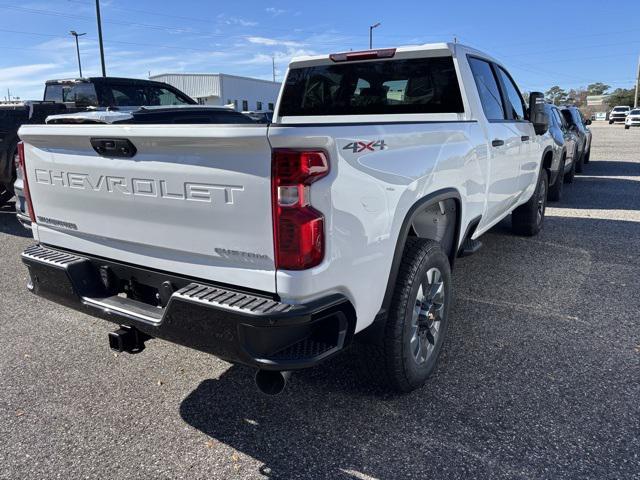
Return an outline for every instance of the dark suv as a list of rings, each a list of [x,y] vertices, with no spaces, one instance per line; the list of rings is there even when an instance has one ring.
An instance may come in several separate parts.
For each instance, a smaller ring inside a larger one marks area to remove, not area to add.
[[[579,139],[578,135],[572,130],[557,107],[550,104],[545,104],[545,110],[549,119],[549,127],[547,135],[552,138],[554,143],[553,152],[553,159],[550,168],[549,191],[548,196],[549,200],[556,201],[560,200],[562,193],[564,183],[572,183],[574,178],[576,166],[577,150]]]
[[[585,120],[578,108],[574,106],[565,106],[559,109],[569,126],[569,130],[575,133],[578,137],[578,152],[576,163],[576,172],[580,174],[583,170],[585,164],[589,163],[590,157],[590,150],[592,135],[591,131],[586,127],[591,124],[591,120]]]

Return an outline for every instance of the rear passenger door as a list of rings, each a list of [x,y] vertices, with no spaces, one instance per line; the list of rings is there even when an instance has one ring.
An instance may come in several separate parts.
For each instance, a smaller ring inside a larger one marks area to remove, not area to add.
[[[502,92],[503,88],[495,65],[484,59],[470,56],[469,61],[486,119],[489,148],[489,157],[490,169],[488,183],[487,208],[481,222],[481,226],[492,224],[497,219],[505,214],[515,203],[520,192],[519,179],[522,160],[522,133],[508,116],[505,99]]]

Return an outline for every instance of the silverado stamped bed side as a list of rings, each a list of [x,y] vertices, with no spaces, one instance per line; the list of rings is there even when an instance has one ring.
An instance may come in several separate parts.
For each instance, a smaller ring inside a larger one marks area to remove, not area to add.
[[[517,232],[532,236],[542,228],[548,183],[546,166],[552,148],[542,136],[547,124],[540,94],[533,95],[527,108],[507,70],[492,58],[456,43],[297,58],[289,66],[272,125],[52,125],[23,127],[22,157],[34,234],[40,245],[24,255],[36,293],[124,325],[111,336],[112,348],[138,352],[150,336],[163,338],[260,368],[259,386],[266,392],[284,385],[283,371],[312,366],[341,350],[357,334],[382,364],[376,367],[387,386],[406,392],[422,384],[433,369],[446,332],[452,289],[450,271],[456,257],[474,252],[481,244],[475,239],[510,213]]]

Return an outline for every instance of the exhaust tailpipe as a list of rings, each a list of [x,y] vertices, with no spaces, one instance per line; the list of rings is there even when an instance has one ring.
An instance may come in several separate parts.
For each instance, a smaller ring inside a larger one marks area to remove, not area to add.
[[[258,370],[255,376],[255,382],[258,389],[263,393],[267,395],[278,395],[283,391],[291,375],[292,371],[280,371]]]

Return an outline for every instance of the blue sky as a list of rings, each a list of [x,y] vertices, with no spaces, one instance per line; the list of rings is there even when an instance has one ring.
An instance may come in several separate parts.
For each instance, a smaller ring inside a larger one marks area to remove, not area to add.
[[[569,88],[602,81],[615,87],[629,87],[633,85],[640,47],[640,1],[540,1],[535,2],[432,1],[419,0],[388,2],[307,1],[101,0],[108,75],[142,77],[167,72],[216,72],[272,78],[271,56],[275,56],[277,75],[280,80],[290,57],[298,55],[368,48],[368,26],[379,21],[383,24],[374,31],[374,46],[380,47],[453,40],[455,35],[460,42],[485,50],[505,63],[523,90],[544,90],[556,84]],[[88,33],[80,40],[84,76],[99,75],[99,64],[94,0],[60,0],[36,1],[0,0],[0,99],[6,95],[7,88],[22,98],[41,98],[44,80],[77,76],[75,45],[69,30]]]

